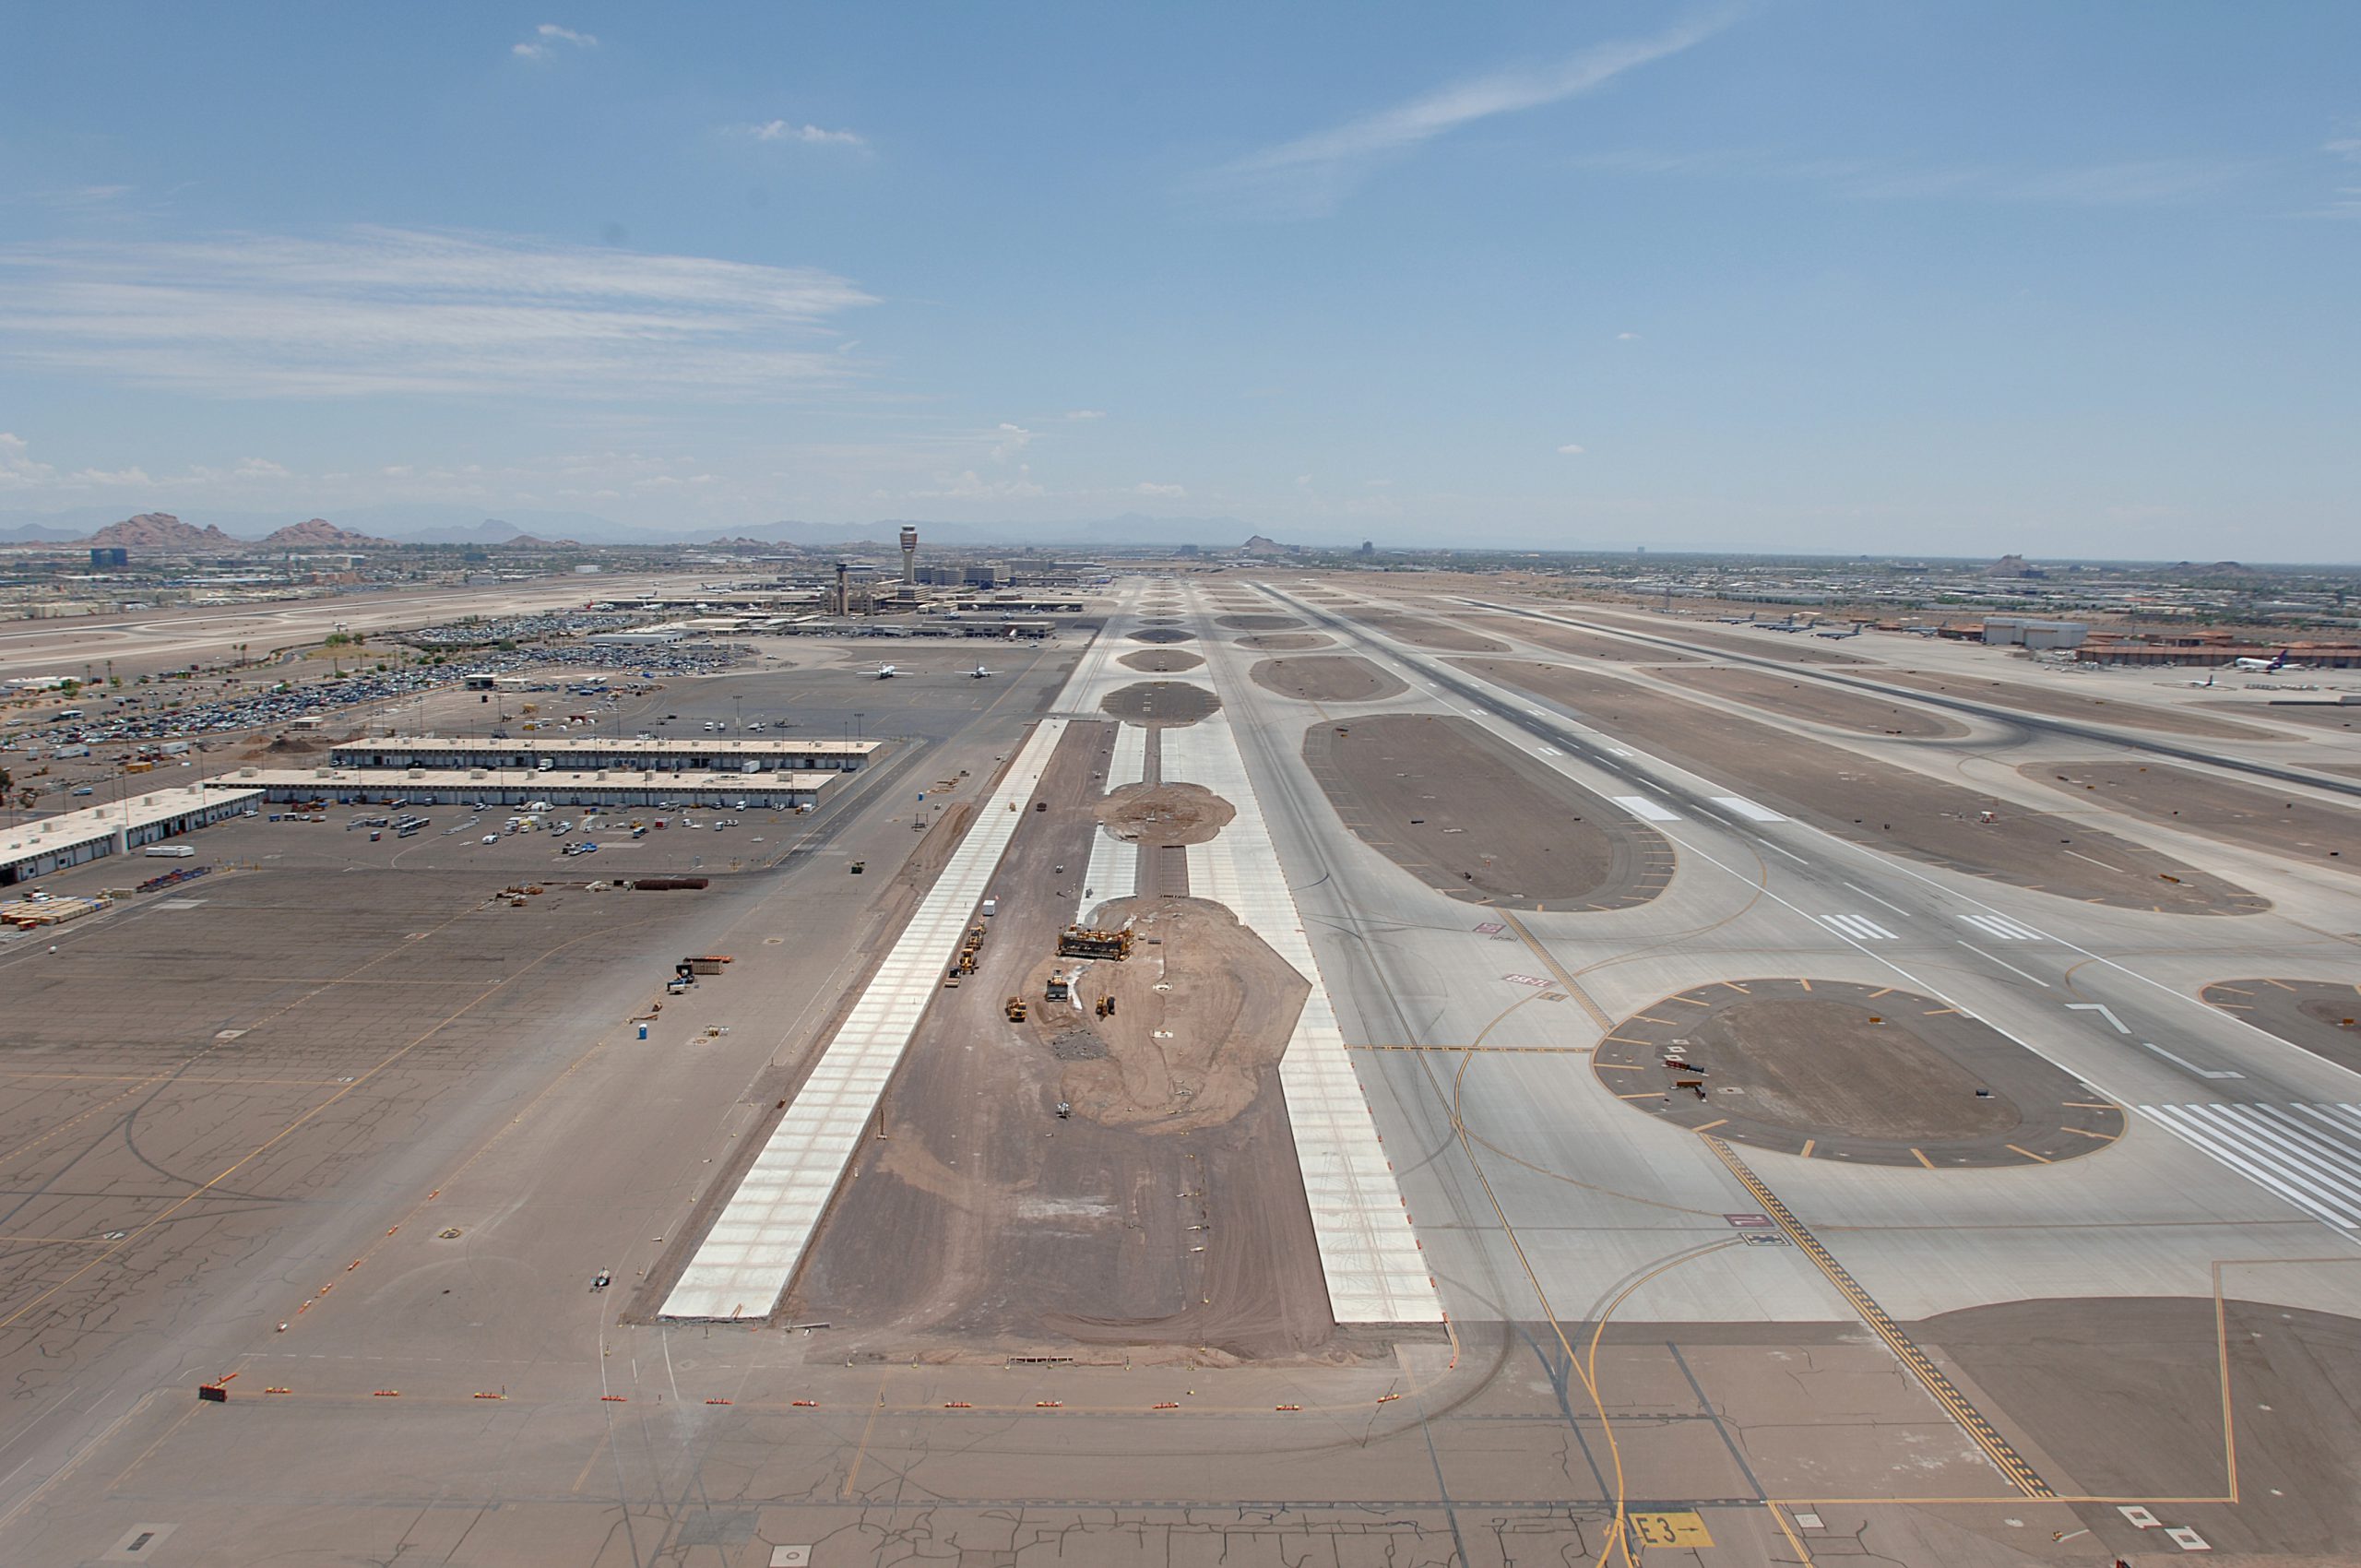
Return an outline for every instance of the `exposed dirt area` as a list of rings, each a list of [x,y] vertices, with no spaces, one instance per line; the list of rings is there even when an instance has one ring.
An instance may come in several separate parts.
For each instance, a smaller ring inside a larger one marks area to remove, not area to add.
[[[1463,612],[1467,621],[1565,653],[1619,662],[1645,663],[1695,663],[1695,657],[1619,638],[1606,634],[1516,616]]]
[[[2361,1072],[2361,984],[2261,978],[2222,980],[2205,986],[2200,994],[2205,1002],[2287,1041],[2349,1070]]]
[[[1116,901],[1101,917],[1115,924],[1130,921],[1139,944],[1131,961],[1088,965],[1070,1004],[1043,1004],[1037,1028],[1046,1039],[1078,1029],[1093,1035],[1102,1050],[1067,1062],[1061,1082],[1076,1118],[1160,1134],[1193,1131],[1228,1123],[1252,1102],[1282,1056],[1309,989],[1305,980],[1223,907],[1192,899]],[[1102,1020],[1092,1016],[1100,996],[1116,1000],[1115,1015]]]
[[[1665,679],[1782,715],[1869,734],[1916,739],[1960,738],[1971,733],[1967,726],[1915,706],[1884,702],[1811,681],[1791,681],[1767,671],[1738,666],[1705,666],[1662,671]]]
[[[2028,888],[2117,907],[2181,913],[2243,914],[2267,909],[2269,901],[2168,856],[2107,833],[1715,709],[1643,690],[1614,677],[1563,666],[1520,661],[1462,659],[1461,667],[1572,707],[1590,723],[1792,816],[1865,845]]]
[[[1348,828],[1430,886],[1469,902],[1526,909],[1608,910],[1645,903],[1664,888],[1675,869],[1670,845],[1660,834],[1464,718],[1395,713],[1317,724],[1306,731],[1305,763]]]
[[[2331,805],[2258,786],[2236,783],[2172,766],[2112,763],[2027,763],[2018,768],[2023,776],[2107,806],[2226,841],[2361,875],[2361,810]]]
[[[1335,646],[1335,639],[1322,634],[1307,633],[1295,633],[1242,636],[1235,639],[1238,647],[1259,651],[1291,651]]]
[[[1125,785],[1105,797],[1097,808],[1097,818],[1118,838],[1169,846],[1209,841],[1236,816],[1233,804],[1198,785],[1185,783]]]
[[[2035,714],[2202,738],[2270,741],[2279,738],[2267,730],[2147,703],[2108,699],[2081,693],[2022,683],[1904,671],[1877,671],[1871,679]]]
[[[1274,632],[1302,627],[1307,624],[1296,616],[1273,613],[1239,613],[1218,616],[1216,624],[1228,629],[1252,632]]]
[[[1615,1027],[1594,1052],[1593,1070],[1608,1089],[1643,1112],[1738,1143],[1853,1163],[1947,1169],[2050,1163],[2103,1149],[2123,1132],[2124,1115],[2074,1078],[1991,1028],[1940,1001],[1903,991],[1826,980],[1753,979],[1707,985],[1665,999]]]
[[[2225,1408],[2235,1412],[2238,1505],[2175,1503],[2170,1522],[2196,1528],[2216,1558],[2256,1563],[2318,1565],[2346,1562],[2361,1532],[2361,1491],[2353,1486],[2351,1455],[2361,1451],[2361,1322],[2333,1314],[2236,1299],[2236,1291],[2269,1283],[2269,1272],[2231,1265],[2219,1322],[2212,1298],[2039,1300],[1970,1309],[1909,1324],[1914,1339],[1957,1365],[2040,1450],[2070,1462],[2075,1489],[2097,1495],[2212,1497],[2228,1494]],[[2111,1505],[2076,1508],[2098,1550],[2088,1561],[2158,1562],[2159,1530],[2136,1530]],[[2226,1360],[2230,1385],[2226,1399],[2220,1376]]]
[[[1149,672],[1177,672],[1199,667],[1205,662],[1203,656],[1177,649],[1160,648],[1122,655],[1118,661],[1128,668]]]
[[[1249,671],[1254,682],[1280,695],[1315,703],[1346,703],[1379,700],[1405,695],[1409,689],[1405,683],[1365,659],[1351,655],[1266,659],[1259,662]]]
[[[2236,711],[2256,719],[2336,730],[2361,730],[2361,704],[2296,703],[2259,706],[2251,704],[2219,701],[2208,701],[2198,705],[2216,711]]]
[[[1188,683],[1157,682],[1134,683],[1109,694],[1100,706],[1104,711],[1125,721],[1153,728],[1185,726],[1198,722],[1221,707],[1219,697],[1209,688]]]
[[[1381,634],[1415,646],[1442,650],[1465,652],[1507,652],[1507,646],[1457,625],[1396,612],[1357,608],[1350,613],[1354,620]]]
[[[1148,644],[1169,645],[1196,641],[1192,635],[1173,627],[1155,626],[1129,633],[1130,639]]]
[[[1077,1343],[1137,1346],[1147,1355],[1194,1361],[1352,1354],[1335,1330],[1275,1064],[1308,989],[1298,975],[1218,905],[1116,903],[1108,915],[1156,917],[1129,961],[1054,960],[1051,954],[1070,901],[1017,895],[993,919],[979,974],[936,994],[887,1095],[877,1137],[867,1138],[781,1313],[786,1321],[829,1320],[846,1355],[957,1357],[1070,1352]],[[1077,871],[1097,829],[1090,768],[1104,765],[1103,726],[1077,726],[1055,753],[1039,791],[1050,811],[1025,814],[997,880],[1004,889],[1057,889],[1059,863]],[[1079,1004],[1048,1003],[1041,984],[1053,968],[1075,975]],[[1010,1023],[1003,1002],[1020,993],[1031,1004],[1026,1022]],[[1119,999],[1114,1018],[1096,1019],[1092,1003],[1109,992]],[[1078,1108],[1070,1120],[1054,1113],[1062,1098]]]

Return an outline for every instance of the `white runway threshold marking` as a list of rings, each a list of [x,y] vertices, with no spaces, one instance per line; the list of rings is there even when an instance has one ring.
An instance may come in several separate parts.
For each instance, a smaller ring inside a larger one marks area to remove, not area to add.
[[[2210,1157],[2334,1228],[2349,1232],[2361,1226],[2361,1106],[2351,1104],[2212,1103],[2137,1107],[2142,1114],[2161,1124]]]
[[[1962,914],[1958,919],[1975,927],[1996,940],[2011,941],[2045,941],[2045,933],[2004,916],[1997,915]]]
[[[1790,820],[1782,814],[1743,798],[1735,796],[1713,796],[1712,802],[1737,814],[1756,822],[1766,823],[1785,822]]]
[[[1237,815],[1212,841],[1187,847],[1191,895],[1225,905],[1310,982],[1310,991],[1280,1065],[1280,1075],[1333,1314],[1339,1323],[1441,1322],[1442,1308],[1342,1034],[1227,716],[1219,713],[1192,725],[1163,731],[1163,778],[1199,784],[1230,802]]]
[[[1677,814],[1653,798],[1643,795],[1618,795],[1611,798],[1614,802],[1627,810],[1631,814],[1650,822],[1674,822],[1681,820]]]
[[[1847,914],[1824,914],[1817,918],[1840,933],[1858,941],[1897,940],[1895,933],[1864,917]]]
[[[1067,724],[1052,718],[1038,725],[847,1017],[670,1292],[659,1315],[669,1319],[723,1320],[768,1315],[788,1286],[959,942]]]

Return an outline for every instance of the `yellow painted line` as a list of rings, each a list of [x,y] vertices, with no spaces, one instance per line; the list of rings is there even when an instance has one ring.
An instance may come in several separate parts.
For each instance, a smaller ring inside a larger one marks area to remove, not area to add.
[[[1933,1163],[1919,1148],[1912,1147],[1910,1151],[1924,1168],[1934,1169]]]
[[[1869,993],[1869,999],[1873,1000],[1892,993],[1896,988],[1885,987]]]
[[[1670,999],[1670,1000],[1702,1007],[1707,1007],[1712,1006],[1710,1003],[1685,996],[1677,996]]]
[[[2029,1158],[2044,1165],[2053,1162],[2047,1158],[2014,1144],[2004,1146],[2011,1151]]]
[[[1708,1137],[1704,1141],[1793,1243],[1811,1260],[1867,1324],[2023,1496],[2054,1500],[2058,1494],[1905,1334],[1835,1258],[1723,1140]]]
[[[2120,1108],[2107,1102],[2062,1102],[2066,1107],[2073,1108],[2093,1109],[2113,1111]]]
[[[1742,994],[1750,994],[1748,988],[1736,982],[1724,981],[1720,983],[1729,989],[1738,992]]]
[[[1810,1158],[1816,1146],[1816,1139],[1807,1139],[1799,1151],[1801,1158]]]
[[[2099,1141],[2115,1141],[2119,1134],[2102,1133],[2071,1126],[2061,1128],[2061,1131],[2081,1135]]]
[[[1659,1018],[1647,1015],[1635,1015],[1635,1021],[1643,1021],[1670,1027],[1678,1027],[1676,1020]]]
[[[1638,1063],[1599,1063],[1595,1064],[1597,1070],[1647,1071],[1647,1064]]]
[[[1607,1040],[1643,1046],[1651,1046],[1655,1042],[1611,1034],[1602,1038]]]
[[[1724,1118],[1703,1124],[1691,1130],[1701,1134],[1709,1131],[1713,1128],[1726,1124],[1728,1119]]]
[[[1809,979],[1798,977],[1797,982],[1806,992],[1809,992],[1811,989],[1811,984]]]
[[[2213,1002],[2210,1004],[2224,1010],[2254,1010],[2252,1005]]]
[[[2266,978],[2263,983],[2274,986],[2284,991],[2293,992],[2296,988],[2278,980]]]
[[[1938,1016],[1957,1015],[1960,1010],[1953,1007],[1924,1010],[1924,1016]]]
[[[1617,1095],[1617,1098],[1628,1100],[1664,1098],[1664,1092],[1659,1090],[1651,1090],[1635,1093]]]

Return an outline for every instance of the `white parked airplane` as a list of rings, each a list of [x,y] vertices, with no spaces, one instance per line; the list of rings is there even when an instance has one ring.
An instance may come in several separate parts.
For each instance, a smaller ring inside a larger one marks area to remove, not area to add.
[[[2305,666],[2290,661],[2289,656],[2293,649],[2284,647],[2269,659],[2254,657],[2239,657],[2233,659],[2233,667],[2238,671],[2265,673],[2300,671]]]
[[[991,677],[994,672],[991,671],[984,665],[980,663],[974,669],[967,672],[970,678],[982,679]]]
[[[869,672],[875,678],[883,680],[895,678],[901,672],[896,666],[891,663],[883,663]]]

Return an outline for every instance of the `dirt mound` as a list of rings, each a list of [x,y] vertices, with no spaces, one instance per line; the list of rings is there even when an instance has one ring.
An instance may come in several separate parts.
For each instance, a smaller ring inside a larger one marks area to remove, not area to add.
[[[1287,633],[1241,636],[1235,639],[1238,647],[1261,651],[1292,651],[1335,646],[1335,639],[1324,635],[1310,633]]]
[[[1211,689],[1187,683],[1156,682],[1132,684],[1109,694],[1100,705],[1105,712],[1129,722],[1153,727],[1180,727],[1198,722],[1221,707],[1220,700]]]
[[[1190,634],[1171,627],[1152,627],[1129,634],[1131,639],[1145,643],[1166,645],[1192,641],[1196,639]]]
[[[1176,672],[1202,666],[1205,660],[1199,655],[1175,649],[1152,649],[1121,656],[1118,661],[1128,668],[1151,672]]]
[[[1316,703],[1344,703],[1378,700],[1404,695],[1408,689],[1406,683],[1372,663],[1357,656],[1345,655],[1269,659],[1257,663],[1249,673],[1256,683],[1281,695]]]
[[[1186,1133],[1228,1123],[1252,1102],[1282,1056],[1310,987],[1299,974],[1223,907],[1193,899],[1118,900],[1101,917],[1112,923],[1131,920],[1136,939],[1159,939],[1157,960],[1094,964],[1080,977],[1073,1004],[1045,1004],[1041,1022],[1053,1039],[1081,1028],[1104,1043],[1106,1056],[1067,1061],[1061,1093],[1079,1119],[1157,1134]],[[1095,1004],[1103,995],[1117,1003],[1113,1017],[1095,1018]]]
[[[1166,846],[1209,841],[1235,817],[1235,808],[1227,801],[1196,784],[1175,783],[1158,785],[1136,784],[1124,786],[1106,796],[1096,811],[1098,819],[1116,837],[1130,840],[1145,840]]]
[[[1217,617],[1216,624],[1231,629],[1256,632],[1279,631],[1304,626],[1305,622],[1294,616],[1266,613],[1237,613]]]

